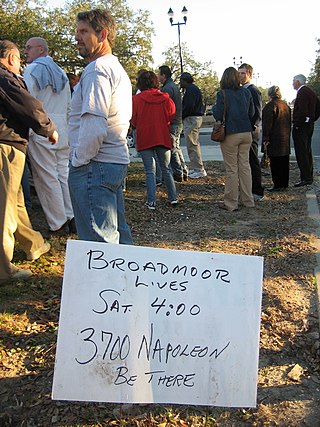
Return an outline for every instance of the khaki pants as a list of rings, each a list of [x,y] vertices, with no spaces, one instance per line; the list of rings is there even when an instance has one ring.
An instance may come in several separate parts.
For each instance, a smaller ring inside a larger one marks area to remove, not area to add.
[[[8,280],[18,270],[11,262],[13,257],[14,247],[14,233],[26,255],[32,253],[39,249],[45,243],[40,233],[33,230],[25,207],[23,194],[21,186],[21,179],[25,162],[25,155],[17,149],[11,146],[0,143],[0,165],[1,169],[0,184],[0,233],[1,237],[0,242],[0,280]]]
[[[197,171],[201,171],[204,170],[199,140],[199,130],[201,126],[202,122],[202,116],[188,116],[183,121],[183,125],[184,135],[186,143],[188,154],[190,161],[191,165],[190,169]]]
[[[240,133],[227,135],[224,141],[220,144],[226,170],[226,175],[227,173],[225,184],[224,203],[228,209],[233,210],[238,209],[239,195],[239,187],[240,189],[240,200],[243,205],[249,207],[254,207],[254,202],[252,194],[252,185],[251,170],[249,162],[249,152],[252,139],[251,132],[246,132],[244,133]]]

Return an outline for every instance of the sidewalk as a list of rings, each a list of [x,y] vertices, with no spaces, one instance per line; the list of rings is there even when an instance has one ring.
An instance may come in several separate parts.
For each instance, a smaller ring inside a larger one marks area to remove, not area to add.
[[[212,129],[211,127],[201,127],[200,130],[200,136],[202,141],[200,141],[202,157],[203,161],[223,161],[222,155],[219,142],[211,141],[210,137]],[[186,146],[185,145],[184,137],[182,135],[181,140],[181,148],[186,161],[189,162],[189,159]],[[130,162],[142,161],[140,157],[135,157],[136,153],[135,148],[130,148]],[[295,152],[293,146],[291,146],[290,162],[296,162]],[[314,159],[315,167],[320,168],[320,157],[315,155],[314,154]],[[262,158],[262,152],[259,146],[259,157]],[[206,142],[203,142],[204,137]]]

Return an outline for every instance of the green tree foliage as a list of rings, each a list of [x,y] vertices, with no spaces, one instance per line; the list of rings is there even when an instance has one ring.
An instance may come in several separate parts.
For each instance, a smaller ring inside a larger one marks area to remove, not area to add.
[[[261,93],[262,99],[262,105],[264,106],[268,103],[269,99],[268,94],[268,89],[270,88],[264,88],[260,86],[258,88]]]
[[[38,36],[45,38],[49,46],[49,52],[56,62],[67,71],[80,71],[85,65],[76,48],[74,36],[76,24],[76,16],[78,12],[95,8],[110,9],[117,22],[118,29],[116,43],[114,51],[130,76],[134,80],[137,70],[148,65],[152,59],[151,55],[152,43],[151,38],[153,30],[148,11],[132,11],[125,0],[92,1],[70,0],[61,8],[48,9],[48,4],[40,0],[27,1],[21,0],[2,0],[0,14],[0,38],[4,38],[14,41],[22,51],[29,37]]]
[[[213,71],[213,62],[207,62],[203,63],[196,61],[192,52],[188,48],[185,43],[182,43],[183,71],[188,72],[192,75],[203,96],[203,100],[205,107],[214,103],[216,98],[216,94],[219,89],[219,82],[218,77],[215,71]],[[164,60],[163,64],[168,65],[172,71],[173,79],[178,83],[181,72],[180,65],[179,47],[178,44],[174,44],[166,51],[162,53]]]
[[[310,75],[309,74],[308,84],[311,86],[318,96],[320,96],[320,47],[316,52],[316,60]],[[320,46],[320,39],[318,39],[318,43]]]

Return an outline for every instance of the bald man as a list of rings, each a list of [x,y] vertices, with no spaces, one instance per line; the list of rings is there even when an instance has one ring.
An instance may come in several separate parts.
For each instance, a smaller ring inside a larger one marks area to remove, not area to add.
[[[62,236],[75,231],[74,218],[68,187],[68,164],[70,151],[68,141],[68,113],[70,109],[71,96],[69,82],[65,73],[53,60],[48,54],[48,46],[46,41],[39,37],[33,37],[27,41],[25,49],[25,56],[28,66],[24,73],[24,78],[29,91],[34,97],[43,102],[44,107],[52,121],[56,124],[59,135],[59,142],[54,146],[50,146],[45,139],[31,132],[28,150],[31,163],[34,185],[48,224],[50,235]]]

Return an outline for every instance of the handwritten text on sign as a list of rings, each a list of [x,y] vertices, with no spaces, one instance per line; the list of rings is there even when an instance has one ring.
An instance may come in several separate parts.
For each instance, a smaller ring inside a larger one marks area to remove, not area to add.
[[[227,406],[256,406],[256,393],[262,278],[262,258],[235,255],[182,251],[68,240],[61,308],[53,390],[53,399],[67,400],[116,402],[169,403]]]

